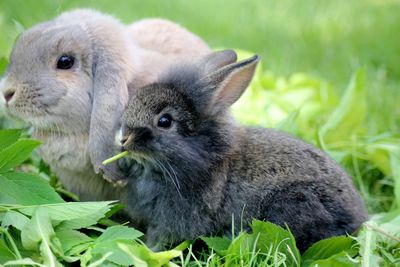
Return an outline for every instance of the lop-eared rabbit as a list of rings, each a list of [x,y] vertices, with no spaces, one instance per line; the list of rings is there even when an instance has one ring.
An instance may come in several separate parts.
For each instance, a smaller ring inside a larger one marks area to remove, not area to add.
[[[1,84],[2,92],[8,113],[33,125],[33,136],[44,142],[39,151],[43,159],[62,182],[66,188],[79,196],[81,200],[99,200],[124,199],[124,188],[115,188],[102,177],[109,179],[120,174],[116,164],[103,170],[101,162],[115,154],[115,131],[119,128],[121,115],[133,91],[138,88],[155,80],[161,71],[174,62],[189,58],[196,59],[211,52],[208,46],[198,37],[181,27],[169,21],[160,19],[147,19],[128,25],[124,25],[111,16],[87,9],[80,9],[64,13],[52,20],[37,25],[23,33],[16,42],[11,54],[10,63]]]

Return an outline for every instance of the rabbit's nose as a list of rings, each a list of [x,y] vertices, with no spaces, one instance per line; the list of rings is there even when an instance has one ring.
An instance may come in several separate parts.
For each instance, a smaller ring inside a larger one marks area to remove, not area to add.
[[[133,139],[133,134],[131,134],[127,136],[123,136],[121,139],[121,143],[122,147],[125,147],[131,143]]]
[[[12,100],[12,99],[15,94],[16,90],[14,89],[7,89],[3,94],[4,98],[7,104],[8,103]]]

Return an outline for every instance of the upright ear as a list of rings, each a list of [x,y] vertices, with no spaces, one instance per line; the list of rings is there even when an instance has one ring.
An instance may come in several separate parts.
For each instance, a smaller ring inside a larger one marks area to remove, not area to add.
[[[102,54],[94,57],[93,74],[93,102],[90,127],[89,142],[89,152],[94,168],[97,174],[100,169],[102,161],[112,156],[116,153],[118,148],[115,143],[115,135],[120,123],[120,119],[129,97],[128,94],[126,69],[121,69],[125,66],[122,63],[115,59],[115,55],[106,55]],[[104,51],[99,52],[104,54]]]
[[[239,99],[249,84],[254,74],[257,64],[261,60],[259,56],[256,55],[252,57],[239,62],[230,64],[216,70],[202,79],[204,86],[202,92],[207,99],[205,102],[207,103],[207,113],[212,114],[216,114],[228,108]]]
[[[220,51],[214,52],[208,55],[203,59],[202,64],[204,67],[204,72],[206,73],[210,73],[215,71],[229,64],[235,63],[237,60],[237,54],[232,50],[222,50],[224,51]]]

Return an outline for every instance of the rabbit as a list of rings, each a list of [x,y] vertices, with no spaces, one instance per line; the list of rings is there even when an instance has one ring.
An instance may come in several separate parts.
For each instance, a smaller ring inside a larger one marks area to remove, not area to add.
[[[0,86],[6,103],[6,110],[12,116],[29,123],[33,126],[33,136],[43,142],[38,152],[66,188],[79,196],[81,200],[107,200],[124,199],[125,188],[115,188],[106,180],[124,175],[115,163],[107,168],[101,165],[102,161],[114,155],[116,148],[114,131],[119,128],[120,118],[130,96],[137,88],[156,80],[160,72],[174,62],[189,58],[196,59],[208,54],[211,50],[203,40],[176,24],[163,19],[146,19],[130,25],[124,25],[111,16],[89,9],[79,9],[63,13],[52,20],[37,25],[23,33],[16,42],[11,53],[10,62]]]
[[[146,242],[151,247],[158,248],[185,240],[192,240],[202,235],[229,234],[232,226],[232,214],[236,230],[241,221],[245,227],[253,219],[266,220],[284,227],[288,224],[297,241],[298,247],[302,251],[318,240],[355,231],[368,218],[365,206],[347,173],[327,155],[315,147],[285,133],[272,129],[242,126],[231,117],[229,108],[243,93],[251,80],[259,60],[258,55],[239,62],[233,50],[212,53],[196,63],[179,64],[172,67],[155,82],[136,91],[129,102],[123,115],[121,128],[116,138],[123,150],[128,151],[128,157],[138,166],[127,178],[127,198],[129,215],[146,228]]]

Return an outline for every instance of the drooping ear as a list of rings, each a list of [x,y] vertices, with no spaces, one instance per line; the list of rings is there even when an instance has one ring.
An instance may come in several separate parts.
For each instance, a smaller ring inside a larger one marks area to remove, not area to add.
[[[239,99],[249,84],[255,72],[256,66],[260,59],[261,58],[257,55],[239,62],[227,65],[211,73],[202,79],[204,84],[204,91],[202,92],[207,99],[207,103],[206,112],[210,114],[216,114],[228,108]]]
[[[232,50],[222,50],[224,51],[220,51],[214,52],[208,55],[203,59],[202,64],[204,67],[204,72],[206,73],[210,73],[215,71],[229,64],[235,63],[237,60],[237,54]]]
[[[93,74],[93,102],[90,127],[89,142],[89,154],[96,173],[98,174],[102,161],[114,155],[118,149],[114,141],[115,134],[119,126],[121,117],[124,109],[129,98],[127,85],[129,81],[127,80],[126,69],[122,69],[123,65],[114,57],[101,54],[94,57]]]

